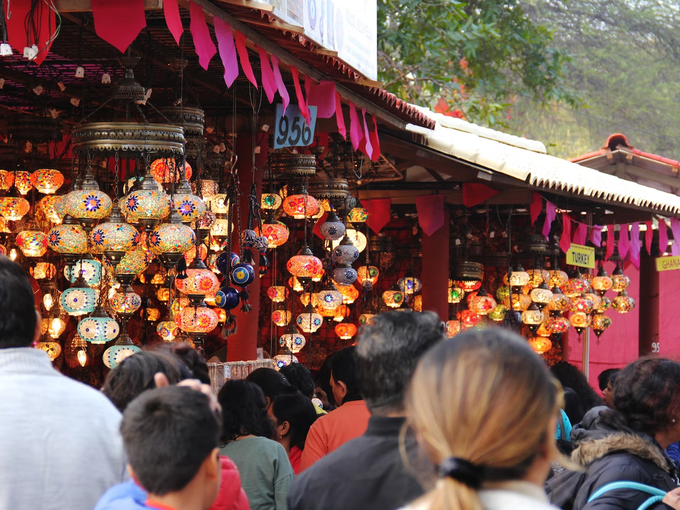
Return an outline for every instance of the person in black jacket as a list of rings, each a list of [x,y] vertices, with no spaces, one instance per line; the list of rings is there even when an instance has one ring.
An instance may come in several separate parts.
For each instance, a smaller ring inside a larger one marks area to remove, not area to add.
[[[675,466],[664,450],[669,444],[680,440],[680,364],[671,360],[655,358],[642,358],[632,363],[622,370],[614,385],[613,400],[616,410],[599,407],[588,413],[582,424],[573,430],[571,438],[576,447],[571,458],[585,468],[584,472],[567,471],[551,479],[545,486],[553,504],[565,510],[635,510],[649,498],[648,494],[632,489],[611,490],[588,504],[588,499],[599,489],[613,482],[637,482],[669,492],[679,486]],[[650,506],[651,510],[667,508],[663,503]]]

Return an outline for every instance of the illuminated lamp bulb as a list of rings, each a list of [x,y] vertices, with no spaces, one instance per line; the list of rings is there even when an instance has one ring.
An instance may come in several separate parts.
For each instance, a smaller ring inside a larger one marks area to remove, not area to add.
[[[149,248],[154,255],[162,255],[166,263],[171,267],[177,264],[184,254],[194,245],[195,239],[194,231],[188,226],[183,224],[177,213],[173,211],[170,216],[168,223],[163,223],[157,226],[151,233],[148,238]]]
[[[318,298],[320,306],[324,308],[329,310],[333,310],[339,306],[343,303],[343,295],[332,285],[328,285],[318,293]]]
[[[171,201],[169,196],[159,188],[155,181],[147,169],[146,173],[139,189],[133,191],[121,199],[120,208],[129,223],[142,223],[149,231],[161,222],[160,221],[171,213]]]
[[[291,275],[295,276],[298,280],[303,279],[310,279],[323,268],[321,260],[314,256],[308,246],[305,245],[298,254],[290,258],[287,263],[287,268]]]
[[[575,312],[577,313],[572,313],[569,320],[572,327],[576,330],[579,335],[587,328],[591,325],[591,318],[588,314],[581,312]]]
[[[48,319],[48,331],[49,336],[53,339],[59,338],[66,328],[66,322],[60,316],[54,316]]]
[[[112,309],[117,313],[126,316],[132,315],[141,307],[142,301],[141,297],[133,291],[130,286],[126,291],[118,291],[109,299],[109,303]]]
[[[88,358],[87,357],[87,352],[84,348],[80,348],[82,349],[79,349],[76,356],[77,360],[81,367],[85,367]]]
[[[372,288],[377,282],[379,278],[379,269],[375,266],[370,266],[366,265],[358,268],[357,271],[357,279],[362,286],[366,289]]]
[[[255,230],[258,236],[263,236],[267,238],[268,242],[268,249],[274,249],[280,247],[288,241],[289,237],[289,230],[287,226],[281,222],[273,220],[268,220],[263,223],[262,228],[256,227]]]
[[[516,270],[511,267],[510,272],[507,278],[507,282],[506,284],[512,287],[523,287],[527,285],[531,280],[531,276],[519,265]]]
[[[180,333],[179,328],[177,324],[174,320],[168,320],[166,321],[161,321],[157,326],[156,330],[162,340],[166,342],[173,342]]]
[[[50,360],[53,361],[58,358],[62,351],[61,345],[57,342],[51,341],[48,342],[42,341],[36,343],[35,346],[37,349],[41,350],[46,353]]]
[[[348,340],[354,337],[357,331],[357,326],[350,322],[341,322],[335,326],[335,332],[341,340]]]
[[[557,269],[549,271],[549,280],[548,284],[551,289],[555,287],[559,287],[560,288],[564,286],[568,281],[569,277],[566,272]]]
[[[508,309],[505,305],[501,304],[497,304],[493,311],[488,314],[488,317],[495,322],[502,322],[505,318]]]
[[[348,215],[348,221],[352,223],[363,223],[367,221],[368,217],[368,211],[364,208],[359,204],[350,211]]]
[[[371,322],[372,320],[376,315],[372,313],[365,313],[359,316],[359,324],[362,326],[366,324]]]
[[[27,195],[31,190],[34,186],[34,182],[33,177],[31,173],[27,171],[22,171],[20,170],[15,172],[15,176],[14,185],[17,191],[22,195]]]
[[[33,173],[32,178],[36,190],[43,194],[53,194],[64,184],[64,176],[60,171],[53,169],[39,169]]]
[[[351,265],[358,258],[360,253],[346,234],[334,249],[333,249],[331,257],[336,264],[342,264]]]
[[[261,208],[265,210],[277,210],[282,204],[283,200],[280,195],[273,193],[263,193],[261,199]]]
[[[177,165],[174,158],[160,158],[153,161],[150,166],[150,170],[154,180],[160,184],[167,184],[173,182],[177,183],[183,177],[188,180],[191,178],[193,172],[191,167],[188,162],[181,163]]]
[[[576,313],[577,312],[581,312],[586,314],[590,314],[593,311],[594,305],[593,301],[584,294],[571,300],[571,311]]]
[[[481,290],[477,292],[476,296],[472,299],[470,309],[479,315],[483,316],[487,315],[491,312],[496,308],[497,304],[493,297],[489,296],[485,289],[482,288]]]
[[[96,223],[110,215],[113,206],[111,198],[105,193],[101,191],[97,182],[88,167],[88,171],[82,184],[81,189],[72,191],[66,196],[66,213],[78,221],[87,230],[91,229]]]
[[[462,289],[454,284],[455,285],[448,289],[448,304],[455,304],[460,303],[466,293]]]
[[[79,322],[77,327],[78,335],[86,341],[95,344],[103,344],[113,340],[120,334],[120,327],[118,322],[113,319],[101,308],[97,308],[92,316],[83,319]]]
[[[345,304],[350,304],[354,303],[359,296],[359,292],[357,288],[353,285],[342,285],[335,282],[336,289],[342,294],[343,298],[342,303]]]
[[[10,190],[10,189],[14,183],[15,177],[14,172],[6,170],[0,170],[0,190],[5,192]]]
[[[338,322],[340,322],[346,318],[351,314],[351,311],[348,306],[344,305],[341,305],[334,310],[333,311],[334,315],[333,316],[333,321]]]
[[[521,319],[522,321],[534,334],[538,328],[544,320],[544,316],[543,312],[539,309],[536,303],[531,303],[528,309],[521,313]]]
[[[128,251],[132,251],[140,242],[140,233],[132,226],[125,221],[117,204],[112,209],[111,215],[105,222],[95,227],[89,234],[90,247],[94,253],[105,255],[107,260],[115,267],[119,264]]]
[[[383,292],[382,297],[384,303],[390,308],[399,308],[402,304],[404,300],[404,295],[401,290],[395,289],[390,289]]]
[[[571,306],[571,302],[569,298],[563,293],[559,287],[553,287],[552,292],[553,292],[553,296],[547,308],[551,313],[553,312],[556,314],[561,314],[569,310]]]
[[[612,308],[619,313],[624,314],[630,312],[635,306],[635,300],[628,296],[627,290],[622,290],[616,298],[612,302]]]
[[[446,334],[448,338],[452,338],[461,332],[461,321],[453,319],[455,320],[448,320],[446,323]]]
[[[313,309],[310,303],[296,319],[297,326],[305,333],[314,333],[320,328],[323,323],[323,317]]]
[[[21,197],[0,197],[0,213],[7,221],[19,221],[30,211],[30,203],[25,199]]]
[[[558,335],[567,332],[571,324],[569,320],[563,317],[559,316],[557,317],[551,317],[546,320],[544,324],[547,331],[550,335]]]
[[[30,222],[26,227],[27,229],[20,232],[16,238],[16,243],[26,257],[36,258],[44,255],[47,251],[48,239],[46,234],[39,230]]]
[[[457,287],[463,290],[463,292],[468,293],[473,292],[480,289],[482,285],[482,282],[478,280],[456,280],[454,283]]]
[[[47,235],[47,246],[52,250],[64,256],[68,262],[77,259],[79,255],[86,253],[88,250],[88,242],[87,235],[84,230],[77,222],[77,221],[69,216],[66,216],[63,223],[52,228]]]
[[[311,217],[319,212],[320,208],[318,202],[312,195],[305,194],[288,195],[283,202],[283,209],[286,214],[291,217],[298,220]]]
[[[54,302],[54,297],[49,293],[44,293],[42,301],[43,305],[47,311],[50,311],[54,305],[55,301]]]
[[[367,239],[365,235],[361,232],[352,228],[347,228],[345,235],[351,242],[354,247],[361,253],[366,249],[367,245]],[[342,240],[337,240],[332,242],[333,249],[335,248],[340,244]]]
[[[529,295],[532,301],[537,304],[538,308],[542,310],[549,304],[553,297],[553,293],[548,287],[544,280],[536,288],[532,289]]]
[[[211,198],[218,193],[219,189],[219,183],[212,179],[201,179],[201,195],[206,202]]]
[[[225,193],[219,193],[210,198],[210,204],[209,202],[210,209],[213,213],[221,215],[227,215],[229,211],[229,201]]]
[[[84,259],[76,261],[72,266],[67,265],[64,269],[64,275],[66,279],[72,283],[75,283],[78,277],[82,277],[87,285],[92,288],[98,287],[101,281],[103,269],[101,264],[99,261],[92,259]]]
[[[206,213],[206,204],[202,199],[193,193],[189,184],[185,179],[182,179],[175,192],[172,198],[174,210],[178,213],[183,223],[191,223],[201,218]]]
[[[319,228],[323,238],[328,241],[334,241],[342,239],[344,237],[346,230],[345,224],[339,219],[335,211],[331,210],[328,214],[326,220]]]
[[[274,310],[271,315],[271,319],[274,324],[279,327],[283,327],[288,325],[292,319],[292,313],[284,308],[279,310]]]
[[[629,287],[630,283],[630,279],[623,272],[623,271],[619,265],[612,274],[612,285],[611,290],[615,292],[620,292],[624,291]]]
[[[538,336],[532,338],[528,340],[529,345],[535,353],[541,355],[548,352],[552,348],[552,344],[551,340],[545,337]]]
[[[272,286],[267,289],[267,295],[273,302],[278,303],[283,302],[287,298],[288,294],[286,287],[282,286]]]
[[[296,292],[301,292],[305,289],[301,283],[297,278],[298,277],[292,276],[294,277],[289,278],[288,283],[291,288]]]
[[[203,304],[199,306],[188,306],[182,309],[178,325],[184,332],[204,335],[215,329],[218,325],[219,319],[216,313],[210,308]]]
[[[462,329],[466,329],[474,327],[480,324],[482,317],[477,314],[473,311],[469,310],[462,310],[458,315],[461,325]]]
[[[397,285],[402,292],[407,295],[412,295],[418,293],[422,289],[422,285],[421,281],[417,278],[411,276],[407,276],[398,280]]]
[[[612,325],[611,319],[607,316],[603,314],[595,314],[592,318],[591,326],[594,332],[598,338]]]

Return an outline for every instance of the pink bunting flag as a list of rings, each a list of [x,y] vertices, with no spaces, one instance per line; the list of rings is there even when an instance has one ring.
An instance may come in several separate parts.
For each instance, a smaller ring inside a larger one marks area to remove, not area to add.
[[[444,225],[445,214],[444,213],[444,195],[416,196],[416,205],[419,224],[427,236],[431,236]]]
[[[606,248],[605,261],[609,260],[613,255],[615,248],[615,238],[614,225],[608,225],[607,235],[606,240]]]
[[[376,163],[379,160],[381,153],[379,136],[378,131],[377,120],[375,116],[373,116],[373,127],[374,125],[373,131],[370,132],[370,142],[372,147],[372,151],[371,160]]]
[[[579,223],[573,238],[573,243],[580,245],[585,245],[586,241],[588,226],[583,223]]]
[[[668,234],[666,221],[664,219],[660,219],[658,223],[659,235],[659,256],[663,256],[666,252],[668,248]]]
[[[217,49],[211,37],[206,21],[204,11],[200,5],[190,2],[190,28],[196,52],[199,57],[199,63],[202,68],[207,70],[211,59],[217,53]]]
[[[306,79],[305,84],[307,95],[307,106],[317,106],[317,118],[331,118],[335,113],[336,108],[335,93],[336,91],[334,82],[322,79],[318,85],[312,83],[311,79]]]
[[[673,217],[675,218],[671,218],[670,222],[671,230],[673,235],[674,241],[674,245],[676,245],[680,246],[680,220],[677,219],[679,218]]]
[[[338,131],[343,137],[346,141],[347,136],[347,132],[345,124],[344,114],[343,114],[341,98],[340,94],[336,90],[336,113],[335,111]]]
[[[245,43],[246,41],[246,36],[238,31],[235,31],[235,38],[236,46],[241,66],[246,76],[257,90],[258,86],[250,61],[249,54]]]
[[[675,243],[672,245],[671,246],[671,255],[675,257],[676,256],[680,256],[680,245]]]
[[[630,259],[634,266],[639,269],[640,265],[641,247],[641,243],[639,226],[639,222],[635,222],[631,225],[630,236]]]
[[[94,21],[95,30],[98,36],[116,48],[123,54],[146,25],[143,0],[118,0],[114,2],[107,0],[92,0],[91,4]]]
[[[556,206],[549,201],[546,201],[546,216],[543,228],[542,233],[544,237],[549,238],[550,233],[553,222],[556,216]]]
[[[388,197],[387,199],[375,199],[366,201],[362,201],[362,203],[368,212],[368,216],[367,223],[372,230],[377,234],[385,226],[391,221],[391,201]]]
[[[350,120],[350,136],[352,144],[355,151],[359,149],[363,140],[363,131],[361,127],[358,115],[354,104],[350,102],[349,104]]]
[[[602,243],[602,234],[603,226],[596,225],[591,228],[589,239],[594,246],[601,247]]]
[[[179,46],[181,37],[184,31],[182,23],[177,0],[164,0],[163,5],[165,21],[168,28],[176,42]]]
[[[230,88],[237,77],[239,73],[238,63],[233,34],[231,27],[228,23],[215,16],[214,21],[215,32],[218,42],[219,54],[225,69],[224,78],[227,87]]]
[[[298,102],[298,106],[302,115],[305,119],[308,127],[311,127],[311,117],[310,112],[307,106],[305,98],[302,92],[301,86],[299,80],[299,72],[296,67],[291,66],[290,68],[293,79],[294,88],[296,93],[296,97]]]
[[[259,58],[260,56],[261,69],[262,85],[265,91],[268,100],[270,104],[273,103],[277,87],[273,71],[270,65],[269,58],[267,52],[261,48],[258,48]]]
[[[364,148],[364,152],[368,157],[372,159],[373,150],[370,139],[370,135],[366,118],[366,110],[362,108],[362,116],[363,122],[364,138],[365,144]]]
[[[651,248],[653,240],[653,222],[651,221],[644,222],[646,227],[645,236],[645,243],[647,252],[650,256],[652,255]]]
[[[622,259],[626,259],[626,257],[629,253],[630,247],[629,228],[629,224],[624,224],[620,226],[619,235],[619,245],[618,243],[619,254]]]
[[[531,224],[534,225],[538,218],[542,210],[543,206],[543,202],[542,198],[540,194],[536,192],[532,192],[532,202],[530,208]]]
[[[279,61],[276,56],[272,55],[271,58],[272,65],[274,76],[278,91],[282,99],[283,105],[283,112],[284,114],[290,102],[290,98],[289,93],[287,89],[283,80],[279,66]]]
[[[562,213],[562,222],[563,226],[562,233],[559,244],[560,247],[565,254],[566,254],[571,246],[571,219],[567,213]]]

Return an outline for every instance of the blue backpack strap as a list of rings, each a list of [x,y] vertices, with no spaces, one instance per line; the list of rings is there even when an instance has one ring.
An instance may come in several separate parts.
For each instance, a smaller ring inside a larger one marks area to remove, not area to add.
[[[643,504],[639,506],[637,510],[645,510],[652,505],[663,500],[666,492],[660,489],[636,482],[624,481],[610,483],[604,486],[599,489],[587,499],[589,503],[606,493],[612,490],[623,489],[632,489],[652,495],[652,497],[648,498]]]

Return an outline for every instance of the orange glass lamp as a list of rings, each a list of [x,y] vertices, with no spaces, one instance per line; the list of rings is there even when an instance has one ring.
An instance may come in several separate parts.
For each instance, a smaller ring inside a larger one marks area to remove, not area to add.
[[[474,327],[480,324],[482,317],[477,314],[473,311],[469,310],[462,310],[458,315],[462,329],[466,329]]]
[[[470,310],[474,311],[477,315],[486,316],[496,308],[497,304],[493,297],[489,296],[485,289],[482,288],[472,299],[470,305]]]
[[[187,306],[181,310],[179,317],[178,325],[180,329],[188,333],[202,336],[207,334],[218,326],[219,318],[215,312],[204,304],[197,306]]]
[[[263,223],[262,228],[256,227],[255,230],[258,236],[263,236],[267,238],[268,242],[268,249],[274,249],[280,247],[288,241],[289,237],[289,230],[287,226],[281,222],[273,220],[268,220]]]
[[[455,320],[450,320],[446,322],[446,333],[448,338],[451,338],[461,332],[461,321],[453,319]]]
[[[587,328],[591,325],[591,318],[588,314],[581,312],[571,313],[570,320],[571,326],[576,330],[579,335]]]
[[[333,320],[336,322],[341,322],[351,314],[349,307],[343,304],[336,308],[333,312]]]
[[[179,328],[177,324],[174,320],[161,321],[157,326],[157,332],[163,341],[168,342],[174,341],[176,337],[180,334]]]
[[[541,325],[545,318],[544,314],[538,307],[536,303],[531,303],[528,309],[523,312],[521,316],[522,321],[534,334],[538,329],[540,325]]]
[[[401,290],[395,289],[390,289],[382,293],[382,298],[384,303],[390,308],[399,308],[402,304],[404,300],[404,295]]]
[[[600,266],[597,276],[594,277],[591,285],[594,291],[598,293],[602,297],[608,291],[612,289],[613,283],[612,277],[611,279],[605,270],[603,265]]]
[[[612,308],[619,313],[624,314],[630,312],[635,306],[635,300],[628,296],[627,290],[622,290],[616,298],[612,302]]]
[[[282,286],[272,286],[267,289],[267,293],[268,297],[273,301],[271,302],[279,303],[285,301],[288,294],[286,287]]]
[[[306,194],[298,194],[294,195],[290,195],[283,201],[283,211],[289,216],[299,220],[300,219],[308,218],[313,216],[319,212],[319,205],[317,201],[313,196]]]
[[[21,250],[24,256],[34,258],[43,256],[47,252],[48,240],[47,235],[35,228],[31,221],[27,226],[27,230],[24,230],[17,235],[16,240],[17,245]]]
[[[545,337],[538,336],[531,338],[528,342],[530,347],[538,354],[544,354],[548,352],[552,347],[552,343],[550,339]]]
[[[561,288],[568,282],[569,278],[566,272],[562,271],[558,269],[556,269],[549,272],[549,280],[548,285],[551,289],[555,287]]]
[[[308,246],[304,246],[297,255],[290,258],[287,263],[287,268],[291,275],[295,276],[300,282],[304,284],[305,280],[309,281],[318,273],[323,270],[323,264],[318,258],[314,256]]]
[[[6,170],[0,170],[0,191],[9,191],[14,183],[15,177],[14,172]]]
[[[285,309],[273,310],[271,317],[272,321],[276,326],[283,327],[288,325],[292,319],[292,313]]]
[[[473,292],[480,289],[482,285],[482,282],[477,280],[456,280],[454,283],[457,287],[461,289],[466,293]]]
[[[14,186],[19,193],[24,196],[28,194],[34,186],[34,181],[33,176],[30,172],[18,170],[15,174]]]
[[[361,285],[365,288],[369,289],[376,284],[379,278],[379,269],[374,266],[365,265],[358,268],[357,273],[357,279]]]
[[[183,279],[176,279],[175,284],[178,290],[186,294],[193,303],[197,306],[207,296],[214,296],[221,286],[216,275],[210,270],[207,267],[203,261],[195,258],[186,270],[187,278]]]
[[[345,322],[343,321],[335,326],[335,332],[340,339],[347,340],[353,338],[357,331],[357,327],[353,323],[349,322]]]
[[[630,283],[630,279],[623,272],[620,266],[616,265],[618,266],[612,274],[612,279],[613,283],[611,289],[612,291],[616,292],[620,292],[624,291],[629,287]]]
[[[354,303],[359,296],[359,290],[353,285],[341,285],[336,283],[335,286],[338,291],[342,294],[343,298],[342,304],[348,304],[346,305]]]
[[[25,199],[21,197],[0,197],[0,213],[7,221],[19,221],[30,211],[30,203]]]
[[[64,176],[60,171],[53,169],[40,169],[35,171],[32,176],[36,190],[44,194],[53,194],[64,184]]]

